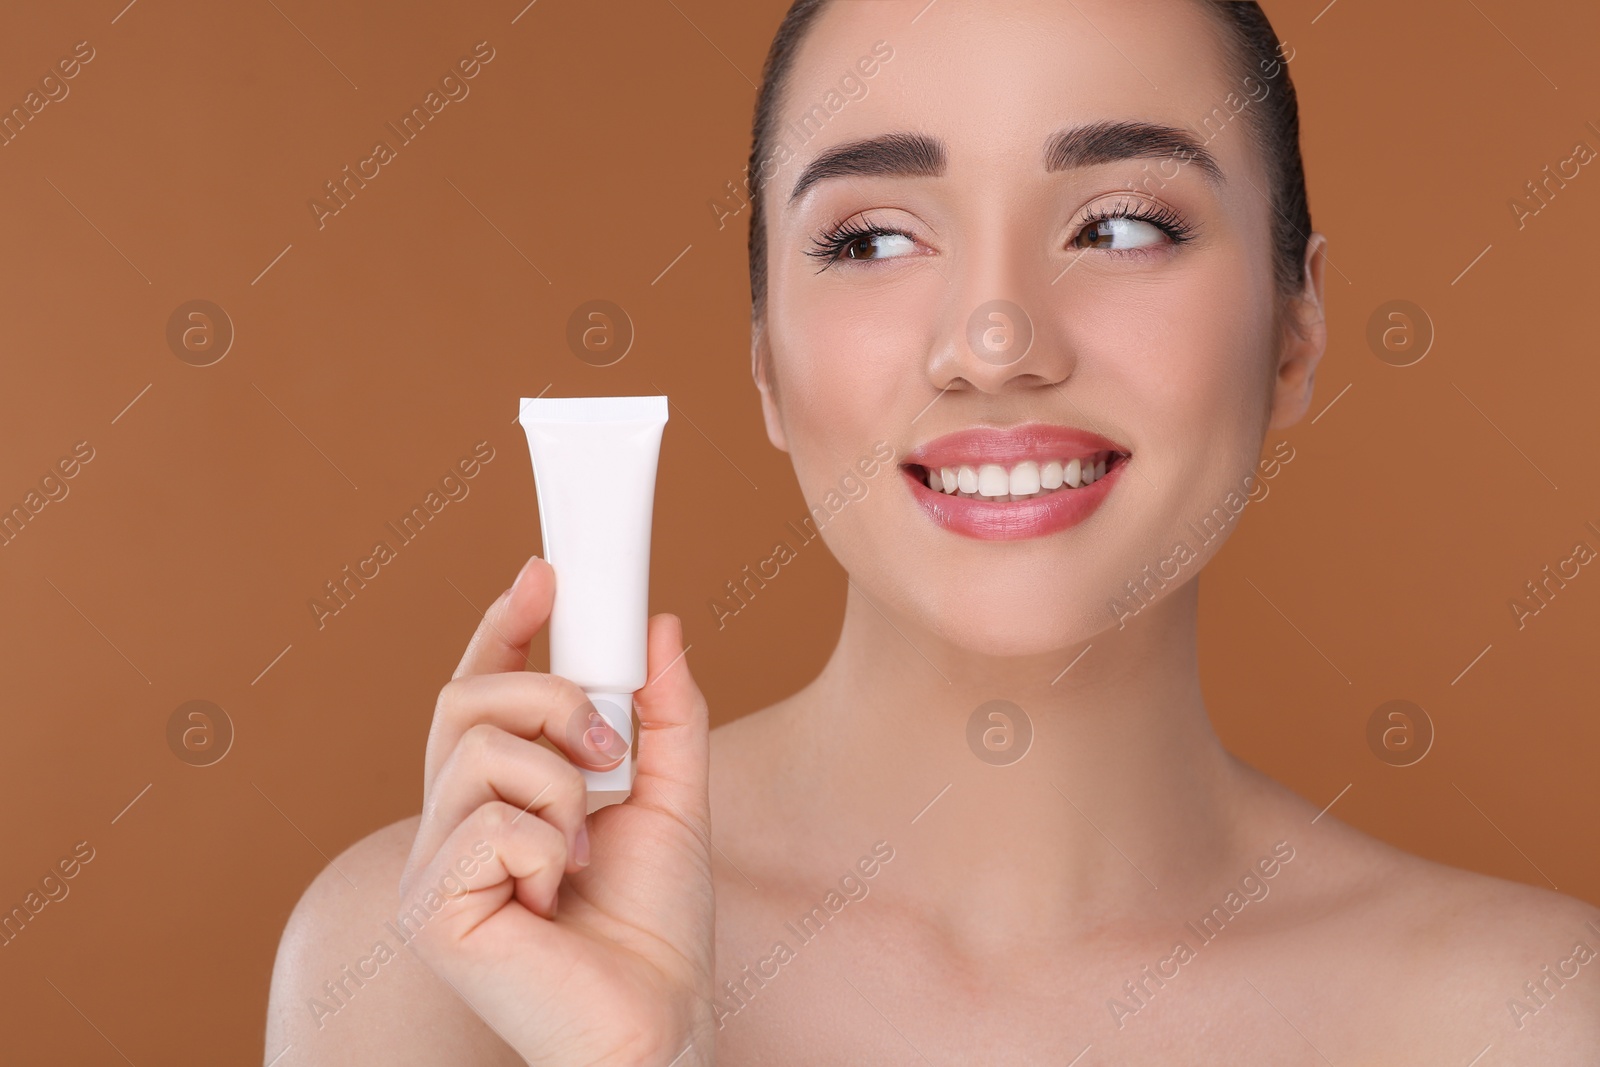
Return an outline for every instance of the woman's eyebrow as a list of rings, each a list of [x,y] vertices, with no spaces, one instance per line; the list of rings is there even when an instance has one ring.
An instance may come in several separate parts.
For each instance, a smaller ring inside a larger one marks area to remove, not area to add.
[[[1178,128],[1138,121],[1104,121],[1061,130],[1051,137],[1045,148],[1044,159],[1047,173],[1092,165],[1139,158],[1174,158],[1181,164],[1195,164],[1212,184],[1224,184],[1225,176],[1216,159],[1195,136]]]
[[[1214,157],[1195,136],[1178,128],[1140,121],[1103,121],[1064,129],[1051,136],[1044,149],[1045,170],[1052,173],[1080,167],[1139,158],[1174,158],[1181,164],[1195,164],[1213,185],[1224,183],[1225,175]],[[803,169],[788,198],[791,204],[813,186],[828,179],[853,176],[878,177],[937,177],[944,173],[949,153],[941,139],[918,133],[893,133],[837,145],[823,151]]]
[[[851,176],[934,177],[944,173],[948,153],[942,141],[927,135],[915,133],[891,133],[868,139],[846,143],[824,150],[804,168],[789,196],[790,204],[815,184],[828,179]]]

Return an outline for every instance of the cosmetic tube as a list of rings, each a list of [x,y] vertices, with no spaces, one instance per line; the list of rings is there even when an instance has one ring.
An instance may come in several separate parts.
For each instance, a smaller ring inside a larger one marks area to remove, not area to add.
[[[621,397],[522,398],[519,419],[528,439],[535,481],[544,557],[555,571],[555,592],[549,624],[550,673],[577,683],[597,711],[631,747],[620,765],[600,772],[579,767],[590,793],[590,809],[627,798],[633,779],[633,693],[647,681],[648,578],[653,504],[661,437],[669,414],[666,396]],[[567,739],[581,746],[589,723],[586,709],[574,709],[567,722]]]

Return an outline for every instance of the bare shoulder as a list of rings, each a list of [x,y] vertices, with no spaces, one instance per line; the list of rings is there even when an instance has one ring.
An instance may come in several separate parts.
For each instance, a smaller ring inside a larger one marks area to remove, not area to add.
[[[1264,820],[1296,848],[1295,880],[1284,884],[1285,899],[1299,902],[1278,915],[1296,929],[1288,938],[1326,964],[1325,975],[1351,993],[1349,1005],[1365,1023],[1373,1040],[1393,1050],[1465,1063],[1492,1047],[1492,1063],[1588,1067],[1600,1062],[1600,907],[1557,891],[1449,866],[1396,848],[1314,807],[1277,783],[1260,785]]]
[[[281,938],[272,975],[264,1062],[279,1067],[308,1067],[349,1063],[522,1065],[522,1061],[415,955],[394,923],[399,907],[399,879],[420,819],[416,815],[378,830],[350,846],[316,877],[297,903]]]
[[[1391,931],[1398,961],[1435,982],[1437,1004],[1430,1013],[1440,1029],[1457,1031],[1472,1022],[1484,1041],[1471,1055],[1491,1046],[1498,1064],[1593,1065],[1600,1061],[1600,908],[1553,890],[1440,864],[1382,844],[1375,869],[1390,888],[1374,898]]]

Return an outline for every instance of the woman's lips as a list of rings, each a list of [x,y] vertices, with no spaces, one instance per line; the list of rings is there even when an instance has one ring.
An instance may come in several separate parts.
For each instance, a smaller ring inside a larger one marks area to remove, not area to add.
[[[1035,423],[1004,429],[978,427],[943,436],[908,453],[900,470],[916,502],[935,523],[956,533],[982,540],[1015,540],[1044,536],[1075,525],[1090,516],[1116,484],[1131,453],[1123,446],[1100,435],[1075,429]],[[991,483],[980,491],[986,496],[1010,496],[995,488],[996,467],[1011,470],[1031,461],[1021,493],[1041,492],[1021,499],[994,500],[940,491],[927,485],[930,473],[936,481],[944,470],[988,470]],[[1090,462],[1070,464],[1075,475],[1080,466],[1088,470],[1097,455],[1106,461],[1105,473],[1079,488],[1071,477],[1057,489],[1035,484],[1038,468],[1053,466],[1051,481],[1058,479],[1062,461],[1085,460]]]
[[[1051,458],[1068,459],[1105,451],[1129,454],[1129,448],[1101,435],[1073,428],[1039,423],[1029,423],[1008,428],[976,427],[944,435],[918,447],[904,457],[903,463],[937,469],[947,466],[993,464],[1009,467],[1019,462],[1031,459],[1042,463]]]

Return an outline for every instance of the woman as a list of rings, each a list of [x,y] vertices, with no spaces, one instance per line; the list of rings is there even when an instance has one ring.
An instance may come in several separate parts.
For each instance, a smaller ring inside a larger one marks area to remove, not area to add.
[[[711,733],[674,616],[652,618],[633,797],[589,815],[575,767],[616,761],[572,741],[573,684],[524,670],[527,644],[547,618],[555,576],[534,558],[490,609],[439,701],[426,758],[424,811],[353,846],[318,879],[295,912],[280,951],[266,1052],[289,1063],[615,1064],[1084,1063],[1595,1064],[1600,1041],[1599,911],[1575,899],[1422,861],[1357,832],[1226,753],[1211,729],[1197,680],[1197,577],[1265,466],[1265,435],[1303,418],[1323,348],[1323,236],[1310,233],[1287,49],[1252,2],[1136,0],[799,0],[775,39],[758,105],[752,160],[753,370],[771,443],[790,454],[805,498],[818,502],[847,475],[867,487],[821,529],[851,579],[842,633],[825,670],[798,694]]]

